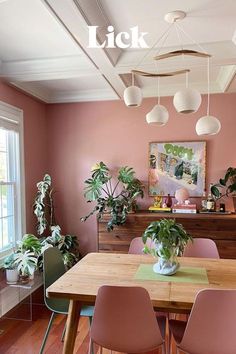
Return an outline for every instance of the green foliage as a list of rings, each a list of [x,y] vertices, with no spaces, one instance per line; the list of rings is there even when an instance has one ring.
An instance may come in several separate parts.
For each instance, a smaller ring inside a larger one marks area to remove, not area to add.
[[[79,257],[78,244],[77,237],[72,235],[62,235],[60,226],[56,224],[55,218],[53,197],[54,193],[52,186],[52,180],[49,174],[45,174],[44,179],[37,184],[37,192],[33,207],[34,207],[34,213],[37,218],[37,233],[41,236],[47,232],[49,236],[38,239],[33,235],[28,235],[28,240],[22,240],[22,245],[26,244],[26,249],[27,249],[35,253],[38,257],[38,268],[42,270],[42,252],[49,247],[58,247],[62,254],[64,260],[65,266],[69,269],[78,261]],[[91,180],[91,185],[88,180],[88,192],[92,201],[99,186],[93,186],[93,180]],[[105,179],[106,172],[105,168],[101,165],[101,174],[102,178]],[[94,170],[94,174],[100,173],[99,171]]]
[[[34,253],[35,255],[39,255],[41,252],[41,244],[39,240],[35,235],[31,234],[25,234],[22,239],[20,243],[20,247],[22,251],[22,252],[27,251],[27,250]]]
[[[61,252],[63,257],[64,263],[67,269],[71,268],[79,259],[78,241],[76,236],[68,235],[61,235],[61,229],[59,225],[55,225],[57,226],[52,227],[52,235],[45,238],[41,239],[41,248],[42,246],[41,253],[43,253],[47,248],[52,247],[58,247]],[[42,268],[42,257],[39,257],[39,263],[38,265],[41,270]]]
[[[15,263],[17,267],[19,274],[23,276],[27,276],[32,275],[37,267],[37,258],[34,253],[28,250],[22,253],[21,251],[16,252],[15,257]]]
[[[162,220],[152,222],[146,229],[143,234],[142,238],[145,245],[144,250],[145,253],[149,253],[155,256],[161,257],[167,260],[171,257],[172,252],[173,248],[177,250],[177,254],[181,255],[185,246],[189,240],[192,240],[192,238],[184,229],[182,225],[177,223],[174,219],[160,219]],[[146,244],[148,237],[155,243],[156,247],[154,248],[149,248]]]
[[[212,194],[215,198],[217,200],[223,197],[227,196],[227,197],[231,195],[231,194],[235,194],[236,190],[236,168],[230,167],[229,167],[226,172],[225,176],[224,177],[219,179],[219,183],[214,184],[211,188],[211,192]]]
[[[4,259],[4,262],[3,267],[6,269],[16,269],[17,267],[16,263],[15,262],[16,258],[16,254],[14,253],[12,253]]]
[[[53,190],[51,187],[51,183],[52,183],[50,175],[46,174],[45,175],[43,179],[43,180],[37,183],[37,189],[38,189],[34,202],[33,206],[34,212],[37,218],[37,231],[38,235],[42,235],[47,228],[48,227],[50,228],[54,223],[55,225],[55,220],[53,202],[52,194],[53,196]]]
[[[92,169],[92,176],[85,181],[84,196],[88,202],[96,201],[96,204],[93,210],[86,216],[80,219],[81,221],[85,221],[96,212],[99,220],[105,212],[110,212],[110,218],[107,225],[108,232],[114,228],[114,224],[118,226],[124,224],[126,220],[127,213],[131,210],[134,203],[138,197],[143,197],[143,185],[135,176],[135,172],[132,167],[125,166],[120,168],[116,179],[112,176],[108,167],[102,162],[95,165]]]

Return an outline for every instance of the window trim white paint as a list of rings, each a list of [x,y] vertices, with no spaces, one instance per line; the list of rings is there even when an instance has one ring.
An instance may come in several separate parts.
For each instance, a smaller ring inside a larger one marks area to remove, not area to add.
[[[8,128],[10,124],[13,129],[19,132],[20,157],[20,176],[21,204],[21,221],[22,237],[26,230],[26,214],[25,191],[25,175],[24,152],[24,133],[23,114],[23,110],[11,105],[4,102],[0,101],[0,116],[1,124],[4,125],[4,120],[7,122]],[[3,258],[8,254],[1,253],[0,260],[0,265]],[[12,251],[8,252],[9,253]]]

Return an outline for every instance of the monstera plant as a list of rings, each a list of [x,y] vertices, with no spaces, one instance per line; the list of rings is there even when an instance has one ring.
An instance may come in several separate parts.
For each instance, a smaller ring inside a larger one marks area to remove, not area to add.
[[[108,231],[112,231],[115,225],[119,226],[125,223],[128,212],[131,211],[138,197],[143,197],[143,191],[144,187],[141,182],[135,176],[135,171],[130,167],[125,166],[119,169],[116,177],[112,175],[110,170],[104,162],[99,162],[91,169],[91,177],[85,181],[84,196],[88,202],[96,201],[96,204],[92,211],[86,216],[80,219],[85,222],[89,217],[97,212],[99,220],[105,212],[111,214],[107,226]]]

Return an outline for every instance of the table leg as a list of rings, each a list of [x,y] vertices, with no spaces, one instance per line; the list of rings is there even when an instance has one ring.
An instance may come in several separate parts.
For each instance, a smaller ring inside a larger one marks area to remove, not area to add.
[[[77,331],[80,314],[81,305],[79,301],[71,300],[70,300],[68,316],[67,320],[66,331],[65,340],[63,350],[63,354],[73,354],[74,347]]]

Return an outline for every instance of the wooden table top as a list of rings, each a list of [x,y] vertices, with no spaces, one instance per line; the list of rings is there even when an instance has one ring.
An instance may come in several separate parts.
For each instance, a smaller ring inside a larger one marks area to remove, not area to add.
[[[49,297],[64,298],[81,301],[83,303],[87,303],[94,304],[98,288],[103,285],[141,286],[147,289],[151,298],[154,307],[158,309],[180,312],[188,312],[191,308],[194,302],[195,297],[198,291],[205,288],[217,288],[236,289],[236,260],[191,258],[184,257],[178,258],[182,266],[198,267],[205,268],[208,276],[209,284],[204,284],[182,283],[171,282],[171,275],[168,282],[144,280],[135,280],[134,276],[140,264],[154,264],[156,261],[152,256],[109,253],[90,253],[85,257],[46,290]]]

